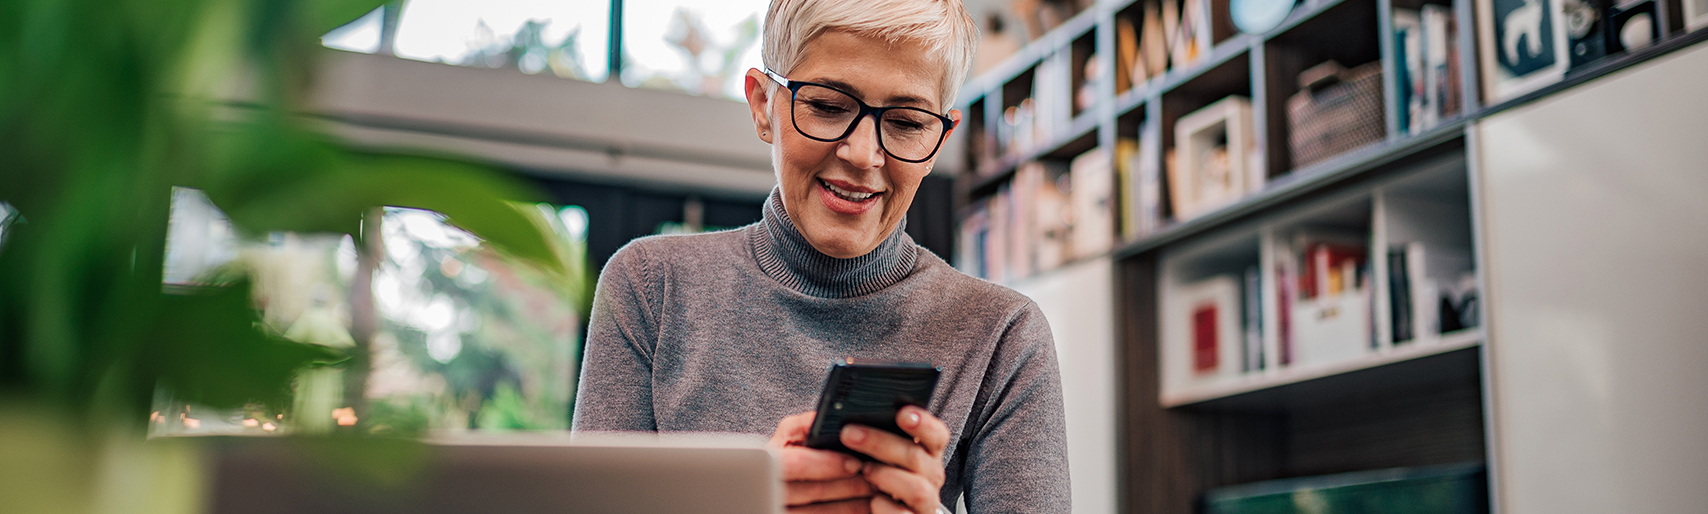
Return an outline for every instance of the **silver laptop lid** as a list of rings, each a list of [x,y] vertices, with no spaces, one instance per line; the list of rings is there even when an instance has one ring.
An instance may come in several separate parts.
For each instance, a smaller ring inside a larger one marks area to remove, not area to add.
[[[591,441],[533,437],[458,437],[425,444],[364,440],[296,440],[284,438],[225,438],[213,444],[208,510],[214,514],[303,513],[495,514],[514,513],[637,513],[773,514],[782,512],[781,481],[775,457],[760,445],[672,438],[663,441],[647,438],[601,438]],[[363,457],[350,457],[351,445],[362,445]],[[372,447],[381,444],[396,445],[389,449]]]

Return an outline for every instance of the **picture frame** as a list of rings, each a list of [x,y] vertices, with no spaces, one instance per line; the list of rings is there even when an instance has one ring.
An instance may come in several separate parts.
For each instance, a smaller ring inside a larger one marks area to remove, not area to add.
[[[1242,307],[1239,282],[1232,275],[1213,275],[1189,283],[1174,285],[1165,323],[1165,343],[1162,348],[1165,365],[1165,382],[1170,389],[1217,383],[1239,377],[1242,372],[1243,335],[1241,329]]]
[[[1685,32],[1708,28],[1708,0],[1680,0],[1683,5],[1682,12]]]
[[[1491,105],[1520,96],[1561,80],[1570,66],[1570,46],[1564,25],[1565,13],[1564,0],[1476,0],[1479,43],[1479,61],[1486,103]]]
[[[1175,125],[1175,162],[1169,173],[1170,196],[1176,221],[1188,219],[1235,201],[1262,186],[1262,176],[1252,165],[1254,135],[1250,102],[1244,97],[1230,96],[1180,118]],[[1217,148],[1226,150],[1218,154]]]

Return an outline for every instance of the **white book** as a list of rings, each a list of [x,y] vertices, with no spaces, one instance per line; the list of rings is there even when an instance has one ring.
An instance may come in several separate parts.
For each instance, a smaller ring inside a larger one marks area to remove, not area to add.
[[[1116,208],[1114,193],[1114,173],[1112,157],[1104,148],[1100,147],[1084,153],[1074,159],[1070,166],[1070,195],[1073,212],[1073,225],[1071,236],[1073,257],[1080,258],[1096,255],[1108,250],[1114,242],[1114,224]]]
[[[1428,107],[1424,114],[1425,128],[1436,126],[1441,120],[1446,91],[1445,87],[1448,65],[1448,25],[1453,15],[1450,7],[1433,4],[1424,4],[1422,11],[1424,40],[1424,89]]]
[[[1159,130],[1152,130],[1152,124],[1148,120],[1140,124],[1139,148],[1135,156],[1137,162],[1134,169],[1139,189],[1138,194],[1138,219],[1140,235],[1148,234],[1161,226],[1162,219],[1161,202],[1161,146]]]

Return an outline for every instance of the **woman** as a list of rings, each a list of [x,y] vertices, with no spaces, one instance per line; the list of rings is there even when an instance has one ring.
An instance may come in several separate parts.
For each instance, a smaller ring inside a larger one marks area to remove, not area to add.
[[[1011,290],[966,276],[912,242],[903,230],[904,214],[961,113],[948,109],[972,59],[976,28],[958,0],[774,0],[768,12],[762,54],[766,70],[748,70],[745,86],[757,136],[770,145],[779,184],[765,204],[761,222],[740,229],[700,235],[651,237],[633,241],[611,258],[598,285],[574,419],[575,430],[769,433],[782,458],[788,506],[794,512],[937,512],[963,495],[970,512],[1068,512],[1068,479],[1059,375],[1048,325],[1035,304]],[[856,426],[843,430],[843,444],[877,459],[867,464],[846,455],[801,447],[828,368],[837,357],[935,363],[943,372],[929,410],[908,406],[896,420],[912,439]]]

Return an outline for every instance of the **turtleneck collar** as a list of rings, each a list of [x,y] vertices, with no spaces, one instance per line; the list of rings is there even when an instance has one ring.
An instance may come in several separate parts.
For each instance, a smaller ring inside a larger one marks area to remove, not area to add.
[[[913,270],[917,258],[917,247],[905,233],[906,219],[873,251],[858,257],[842,259],[823,254],[811,245],[792,222],[783,206],[780,189],[775,187],[763,206],[762,221],[750,231],[750,242],[759,265],[765,273],[790,289],[812,296],[826,298],[849,298],[873,293],[899,281]]]

